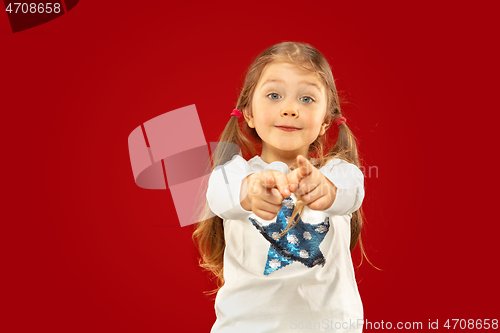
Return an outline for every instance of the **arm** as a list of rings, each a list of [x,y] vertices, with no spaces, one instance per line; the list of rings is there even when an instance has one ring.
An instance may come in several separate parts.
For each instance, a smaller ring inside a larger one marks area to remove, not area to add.
[[[248,194],[248,184],[250,175],[249,175],[243,179],[240,193],[240,200],[243,195],[244,197],[244,199],[240,202],[243,209],[247,211],[251,211],[251,200],[249,195]]]
[[[246,183],[245,178],[251,173],[249,169],[248,164],[241,156],[235,155],[232,160],[221,166],[216,167],[210,176],[206,195],[209,206],[213,213],[224,219],[246,219],[252,212],[242,207],[240,196],[242,184]]]
[[[358,209],[361,205],[365,195],[364,188],[364,176],[360,169],[355,165],[339,159],[333,159],[325,165],[320,171],[325,177],[333,183],[336,188],[336,193],[334,203],[324,211],[330,215],[345,215],[350,214]]]

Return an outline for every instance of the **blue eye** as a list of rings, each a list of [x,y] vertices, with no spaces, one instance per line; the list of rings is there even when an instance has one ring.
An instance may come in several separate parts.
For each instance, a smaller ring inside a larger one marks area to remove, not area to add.
[[[282,97],[278,94],[276,93],[271,93],[266,96],[269,96],[271,99],[276,100],[280,98]]]
[[[309,104],[310,103],[314,102],[314,101],[311,97],[305,96],[300,99],[300,100],[304,102]]]

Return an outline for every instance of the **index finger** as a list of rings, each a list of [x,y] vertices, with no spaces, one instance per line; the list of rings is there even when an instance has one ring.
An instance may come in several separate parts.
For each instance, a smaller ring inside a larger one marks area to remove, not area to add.
[[[297,174],[298,178],[298,182],[303,179],[307,177],[313,172],[314,168],[314,166],[310,163],[311,162],[301,155],[297,156],[298,169]]]
[[[263,186],[270,189],[271,188],[276,187],[280,193],[284,198],[288,197],[291,194],[288,187],[288,179],[286,175],[281,172],[272,170],[272,171],[267,172],[270,174],[266,174],[264,178]]]
[[[287,177],[288,178],[289,188],[291,191],[295,192],[299,186],[300,181],[308,177],[314,171],[314,167],[307,159],[298,154],[297,159],[298,168],[289,173]]]

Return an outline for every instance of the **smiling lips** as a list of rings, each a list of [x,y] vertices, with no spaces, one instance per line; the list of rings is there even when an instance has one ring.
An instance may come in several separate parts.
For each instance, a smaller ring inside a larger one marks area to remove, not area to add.
[[[299,130],[301,129],[293,127],[281,126],[276,126],[276,128],[277,128],[284,131],[289,132],[291,132]]]

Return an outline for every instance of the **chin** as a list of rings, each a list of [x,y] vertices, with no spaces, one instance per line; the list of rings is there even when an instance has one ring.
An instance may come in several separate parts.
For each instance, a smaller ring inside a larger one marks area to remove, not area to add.
[[[286,151],[290,151],[299,149],[301,148],[293,145],[288,144],[284,143],[286,144],[278,145],[274,146],[278,149]]]
[[[295,151],[299,151],[301,147],[285,145],[281,145],[283,146],[277,146],[276,148],[283,151],[290,152]]]

